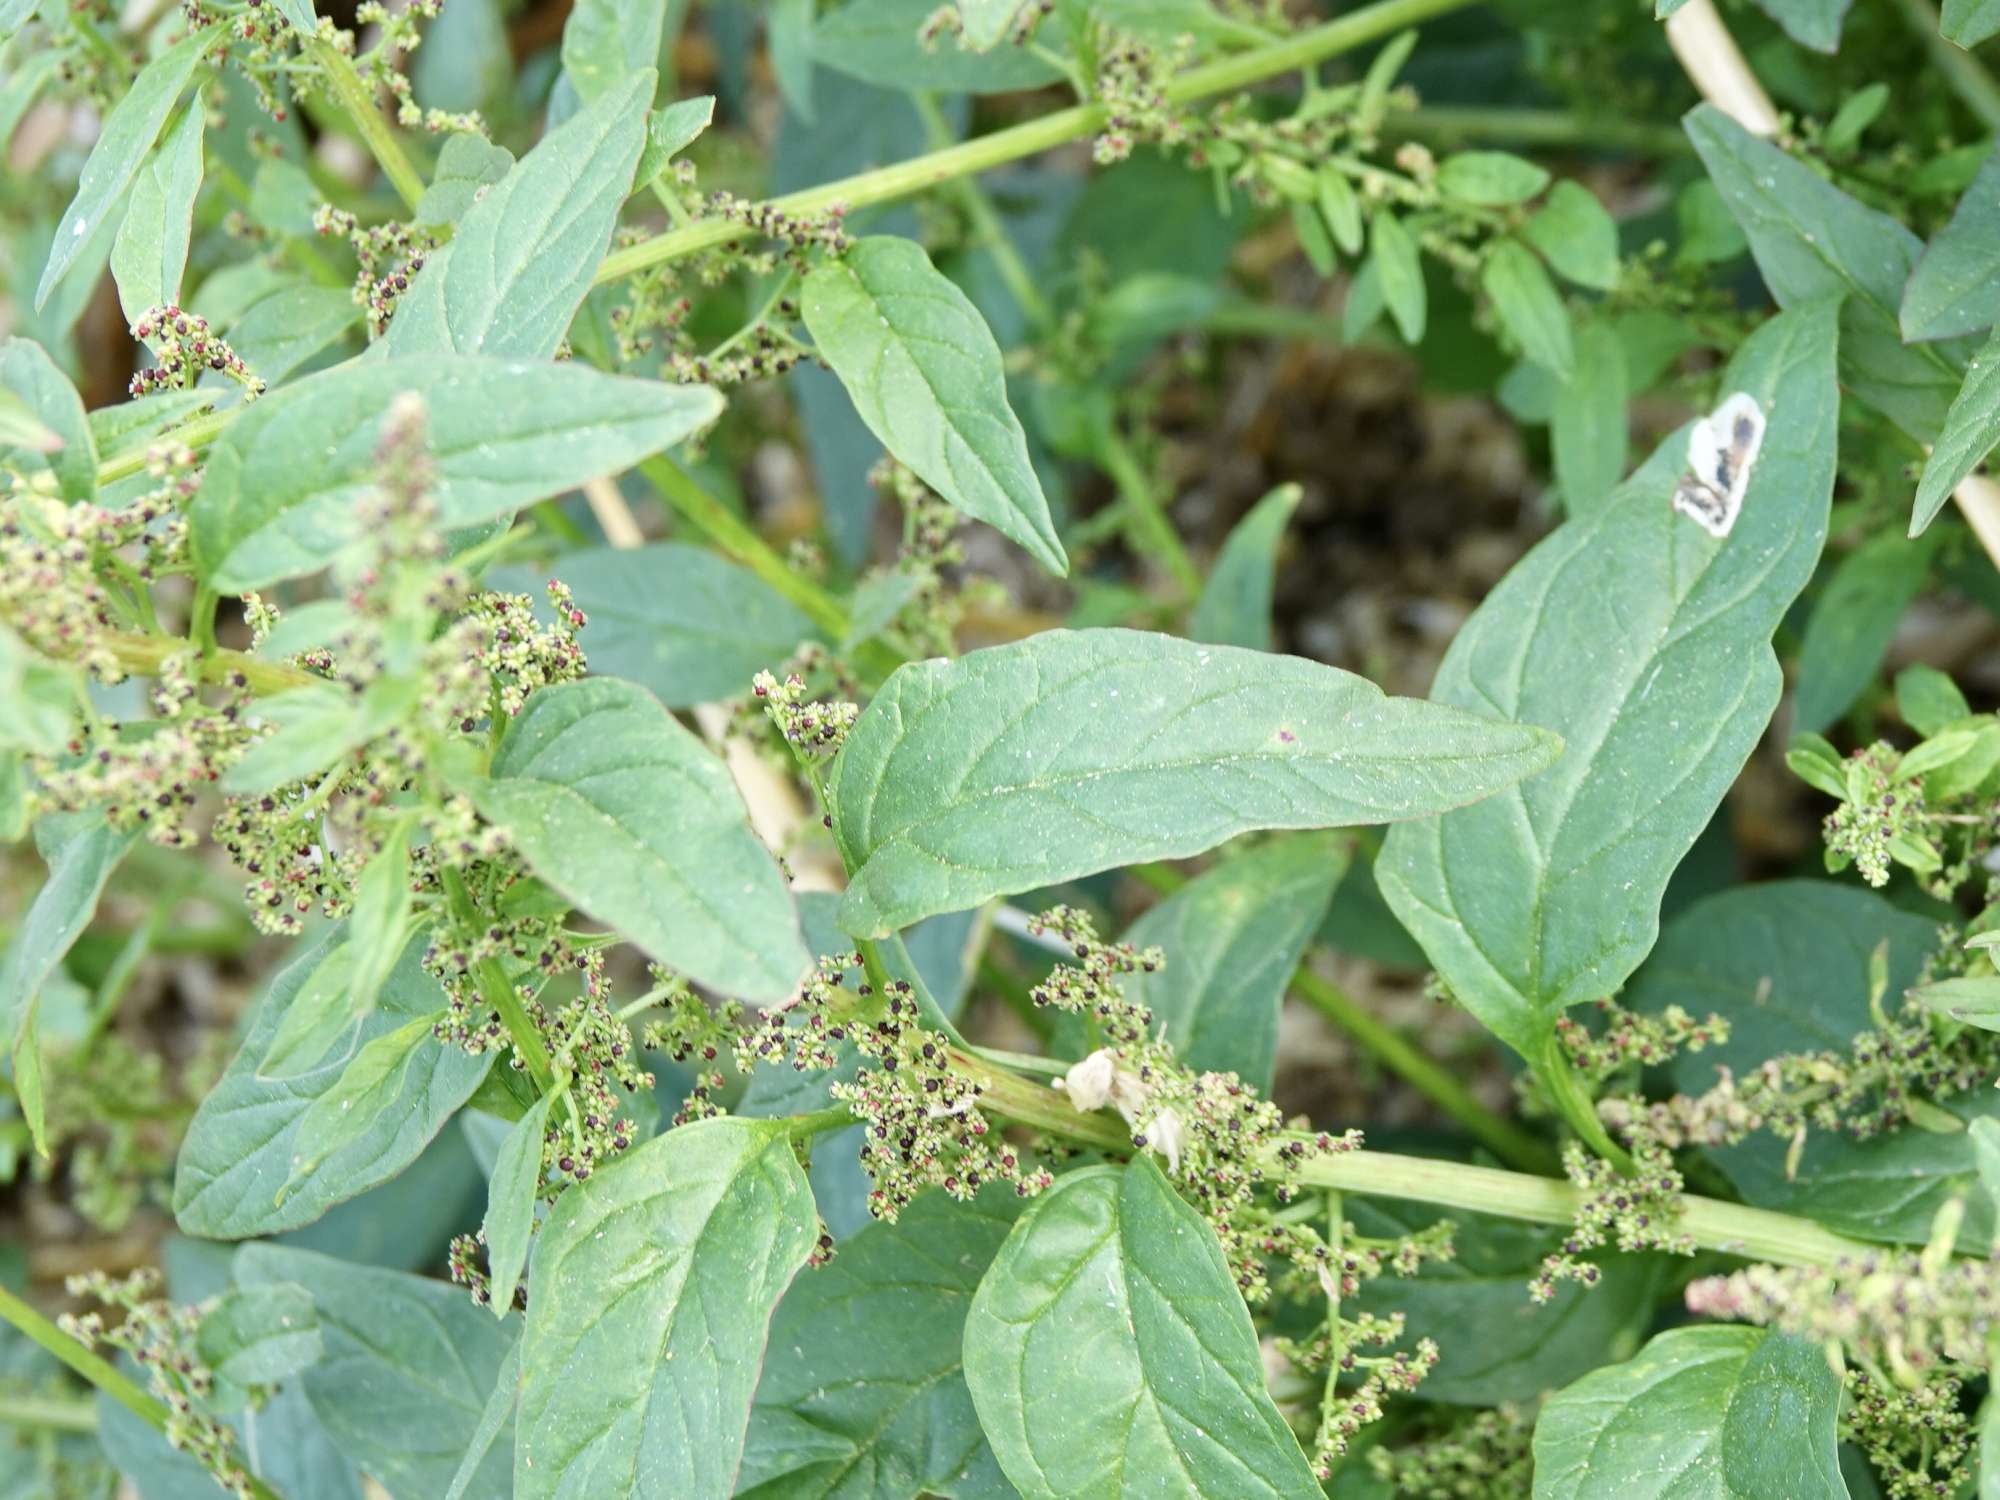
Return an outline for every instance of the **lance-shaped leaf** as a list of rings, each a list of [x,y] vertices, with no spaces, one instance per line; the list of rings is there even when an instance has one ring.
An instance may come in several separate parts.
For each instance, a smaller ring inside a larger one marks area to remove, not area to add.
[[[1533,1444],[1536,1500],[1635,1500],[1639,1497],[1699,1496],[1706,1500],[1848,1500],[1837,1457],[1837,1425],[1842,1385],[1821,1349],[1806,1342],[1751,1327],[1705,1326],[1671,1330],[1656,1337],[1632,1360],[1596,1370],[1548,1399],[1536,1424]]]
[[[428,260],[399,304],[383,345],[390,356],[448,351],[545,359],[558,349],[608,247],[619,209],[628,195],[644,140],[657,74],[646,66],[610,87],[589,106],[553,130],[466,211],[449,245]]]
[[[136,839],[136,829],[112,829],[98,813],[74,813],[44,818],[36,828],[37,847],[48,867],[48,874],[0,959],[0,1026],[9,1040],[23,1024],[27,1011],[92,918],[107,880]]]
[[[2000,32],[2000,0],[1944,0],[1941,13],[1940,31],[1945,38],[1961,47],[1970,49]]]
[[[852,877],[840,911],[841,926],[857,936],[880,937],[923,917],[1142,860],[1193,855],[1249,830],[1391,822],[1472,803],[1548,766],[1561,746],[1547,732],[1421,701],[1387,697],[1366,679],[1309,661],[1127,630],[1051,631],[1018,643],[898,668],[853,728],[829,779],[835,830]]]
[[[1915,341],[1975,333],[1990,327],[2000,316],[2000,149],[1995,149],[1966,188],[1948,224],[1932,238],[1904,288],[1900,309],[1900,324],[1905,338]]]
[[[1288,836],[1219,864],[1153,907],[1126,931],[1123,940],[1140,947],[1159,945],[1168,959],[1163,969],[1126,980],[1127,996],[1152,1010],[1158,1032],[1173,1044],[1186,1065],[1200,1070],[1231,1071],[1268,1094],[1276,1060],[1280,1011],[1294,968],[1324,917],[1349,860],[1349,840],[1333,833]]]
[[[492,1293],[490,1305],[496,1317],[506,1316],[527,1259],[542,1175],[546,1122],[553,1095],[543,1094],[511,1128],[504,1139],[489,1182],[488,1206],[482,1224],[482,1236],[488,1248]]]
[[[199,89],[176,123],[161,140],[133,182],[126,213],[113,246],[110,264],[126,320],[135,323],[150,308],[178,301],[192,234],[192,213],[203,175],[203,129],[206,107]]]
[[[1952,401],[1932,452],[1928,455],[1920,478],[1913,510],[1912,535],[1934,518],[1958,484],[1980,466],[2000,441],[2000,330],[1996,330],[1970,359],[1962,385]]]
[[[517,1500],[677,1500],[732,1493],[773,1308],[814,1246],[818,1227],[813,1199],[784,1123],[723,1118],[695,1123],[648,1142],[560,1200],[541,1231],[523,1348],[514,1481]]]
[[[46,467],[53,474],[62,498],[71,501],[94,500],[97,492],[98,448],[81,398],[73,384],[39,343],[26,338],[10,337],[0,342],[0,386],[15,395],[47,436],[22,432],[36,439],[26,446],[31,456],[23,467],[30,473]],[[46,438],[50,436],[57,440],[51,449]]]
[[[1743,230],[1764,280],[1781,306],[1791,308],[1835,294],[1846,294],[1840,317],[1840,375],[1844,386],[1922,442],[1936,437],[1972,347],[1962,341],[1904,344],[1898,309],[1923,244],[1898,221],[1849,197],[1775,144],[1752,135],[1722,111],[1704,104],[1687,115],[1684,125],[1714,183]],[[1913,534],[1931,519],[1920,513],[1913,523]]]
[[[1316,1500],[1322,1493],[1299,1446],[1267,1393],[1255,1331],[1211,1229],[1143,1156],[1125,1169],[1098,1167],[1069,1173],[1025,1210],[981,1283],[965,1322],[964,1369],[980,1422],[1007,1477],[1027,1500],[1115,1500],[1136,1494],[1229,1496],[1236,1500]]]
[[[434,353],[387,361],[352,363],[306,378],[247,407],[212,449],[202,488],[191,506],[192,544],[202,576],[224,592],[246,590],[319,569],[362,536],[362,509],[356,503],[376,485],[383,424],[393,406],[409,392],[422,396],[438,520],[447,530],[486,521],[604,474],[612,474],[683,439],[718,415],[722,401],[712,390],[604,375],[586,366]]]
[[[57,285],[84,259],[83,251],[95,242],[108,216],[117,211],[201,58],[216,39],[218,28],[211,26],[192,32],[146,65],[104,119],[97,140],[79,176],[78,190],[59,223],[34,297],[37,310],[44,308]]]
[[[981,1432],[961,1370],[962,1327],[974,1291],[1017,1216],[1020,1200],[998,1185],[965,1205],[936,1193],[920,1198],[892,1224],[875,1223],[844,1242],[831,1264],[796,1281],[778,1308],[752,1416],[738,1492],[742,1500],[907,1500],[918,1494],[941,1493],[959,1500],[1001,1500],[1012,1495]]]
[[[549,688],[533,696],[509,730],[486,779],[467,788],[482,814],[505,828],[535,873],[590,915],[613,926],[655,959],[731,995],[768,1004],[789,996],[809,963],[788,883],[749,825],[740,795],[724,765],[642,688],[618,679],[594,678]]]
[[[807,275],[803,291],[803,317],[820,352],[839,377],[864,422],[886,448],[957,509],[1000,530],[1059,575],[1069,567],[1027,450],[1025,434],[1008,403],[1001,351],[985,321],[964,293],[934,268],[919,244],[899,237],[885,236],[860,240],[841,259],[827,262]]]
[[[1303,491],[1295,484],[1284,484],[1264,496],[1230,532],[1190,615],[1188,633],[1193,640],[1265,651],[1273,650],[1272,608],[1278,547]]]
[[[1759,329],[1733,360],[1720,389],[1754,396],[1768,421],[1734,530],[1717,540],[1670,505],[1687,456],[1685,428],[1594,512],[1568,521],[1513,569],[1457,634],[1432,689],[1436,700],[1543,725],[1560,733],[1569,747],[1553,771],[1478,805],[1392,831],[1375,869],[1385,897],[1465,1006],[1524,1055],[1535,1057],[1564,1007],[1616,991],[1654,944],[1665,886],[1762,735],[1783,687],[1770,636],[1812,573],[1825,536],[1834,464],[1836,305],[1831,300],[1782,314]]]
[[[258,1069],[287,1008],[345,935],[337,928],[277,975],[253,1014],[242,1048],[196,1112],[177,1160],[173,1207],[179,1226],[186,1234],[232,1239],[280,1232],[310,1223],[335,1204],[392,1178],[410,1164],[485,1078],[493,1056],[433,1045],[414,1058],[396,1101],[376,1118],[368,1132],[331,1155],[308,1177],[288,1185],[303,1116],[341,1079],[347,1060],[342,1056],[296,1078],[262,1079]],[[445,1005],[443,990],[420,968],[421,942],[406,947],[357,1037],[361,1046]]]

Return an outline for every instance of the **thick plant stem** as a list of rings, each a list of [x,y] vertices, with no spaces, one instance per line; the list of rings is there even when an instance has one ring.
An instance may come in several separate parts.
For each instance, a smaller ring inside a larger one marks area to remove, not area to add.
[[[0,1287],[0,1317],[96,1388],[163,1433],[168,1429],[168,1409],[111,1363],[63,1331],[56,1324],[5,1287]],[[250,1492],[258,1500],[281,1500],[275,1492],[253,1476],[249,1478]]]
[[[253,692],[266,695],[325,681],[286,663],[266,660],[235,650],[216,649],[199,660],[198,672],[202,681],[219,682],[240,673]],[[176,655],[201,649],[194,641],[176,637],[114,632],[102,638],[106,646],[128,672],[156,677],[167,660]]]
[[[306,39],[307,54],[318,64],[337,103],[349,117],[382,170],[408,208],[414,210],[425,191],[425,183],[403,149],[388,121],[381,115],[368,89],[348,57],[327,41],[317,36]]]
[[[90,1401],[25,1396],[21,1397],[0,1397],[0,1426],[72,1432],[92,1432],[97,1426],[95,1407]]]
[[[1480,1102],[1450,1071],[1426,1055],[1313,968],[1313,955],[1309,950],[1288,982],[1288,987],[1390,1071],[1398,1076],[1514,1169],[1530,1172],[1552,1172],[1558,1163],[1545,1143],[1509,1122]],[[1132,867],[1131,873],[1159,892],[1170,893],[1186,882],[1169,864],[1153,863]]]
[[[1093,135],[1104,126],[1107,111],[1100,104],[1079,105],[910,160],[774,199],[771,206],[792,216],[817,216],[836,206],[849,210],[904,197]],[[1465,7],[1471,0],[1382,0],[1273,44],[1189,70],[1166,83],[1164,93],[1168,103],[1185,103],[1238,89],[1351,51],[1432,17]],[[745,238],[752,231],[735,221],[709,218],[672,230],[607,256],[595,278],[602,284],[670,260]]]
[[[1113,419],[1100,425],[1096,446],[1099,462],[1112,479],[1118,491],[1123,511],[1127,541],[1140,553],[1162,564],[1186,599],[1193,599],[1202,589],[1202,577],[1167,514],[1154,495],[1151,484]]]
[[[1630,1154],[1614,1142],[1597,1114],[1594,1104],[1569,1064],[1558,1038],[1552,1034],[1543,1049],[1541,1058],[1534,1061],[1534,1070],[1561,1117],[1593,1151],[1629,1175],[1634,1167]]]

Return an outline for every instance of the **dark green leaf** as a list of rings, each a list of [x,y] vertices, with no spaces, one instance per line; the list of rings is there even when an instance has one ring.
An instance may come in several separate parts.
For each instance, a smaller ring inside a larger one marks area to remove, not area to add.
[[[84,262],[84,248],[94,243],[110,217],[122,208],[127,192],[203,55],[216,40],[219,28],[211,26],[193,31],[148,63],[104,118],[98,137],[79,177],[77,193],[59,223],[35,293],[34,307],[43,310],[56,287],[71,270]]]
[[[1426,323],[1427,297],[1415,240],[1394,214],[1379,208],[1371,218],[1369,266],[1373,268],[1381,296],[1405,342],[1414,345],[1422,341]],[[1350,291],[1350,302],[1359,290]]]
[[[1915,536],[1932,521],[1958,484],[1982,464],[2000,440],[2000,328],[1996,330],[1969,360],[1963,385],[1951,401],[1934,448],[1926,460],[1916,494],[1910,531]]]
[[[61,441],[59,447],[45,455],[37,448],[25,463],[28,474],[47,469],[55,476],[61,497],[72,502],[96,499],[99,455],[81,397],[73,385],[38,342],[13,336],[0,343],[0,385],[15,395],[41,425]]]
[[[466,211],[450,244],[429,259],[399,304],[381,348],[391,356],[449,351],[546,359],[557,351],[605,253],[639,158],[656,79],[651,67],[643,67],[610,88],[597,100],[553,130]]]
[[[723,764],[642,688],[615,679],[592,678],[535,693],[509,730],[489,774],[471,793],[482,814],[507,829],[520,853],[539,876],[592,916],[614,926],[651,957],[730,995],[768,1004],[787,998],[809,964],[787,882],[748,824],[741,797]]]
[[[1637,1493],[1682,1494],[1707,1500],[1848,1500],[1836,1453],[1841,1384],[1822,1350],[1805,1342],[1754,1328],[1711,1326],[1675,1329],[1657,1336],[1631,1361],[1596,1371],[1548,1399],[1537,1422],[1534,1440],[1536,1500],[1628,1500]]]
[[[1844,16],[1853,0],[1757,0],[1762,9],[1782,26],[1793,39],[1802,45],[1827,54],[1838,50]]]
[[[1928,570],[1930,548],[1894,534],[1874,537],[1841,560],[1813,603],[1801,646],[1796,697],[1795,731],[1811,733],[1822,731],[1841,717],[1873,679],[1905,611],[1921,588]]]
[[[335,345],[360,323],[363,312],[347,289],[300,283],[280,287],[256,301],[228,328],[229,343],[259,377],[273,387],[280,384]]]
[[[240,1386],[275,1384],[298,1373],[319,1360],[323,1347],[314,1300],[304,1288],[291,1283],[275,1282],[232,1289],[202,1318],[196,1343],[202,1362],[224,1378]]]
[[[146,310],[178,301],[192,233],[192,213],[203,175],[202,133],[207,108],[199,90],[132,181],[126,212],[111,252],[110,264],[127,322],[137,322]]]
[[[1270,1091],[1277,1052],[1279,1016],[1292,972],[1323,919],[1349,858],[1348,840],[1337,834],[1300,834],[1279,839],[1217,865],[1151,909],[1127,930],[1124,940],[1142,948],[1158,944],[1168,962],[1159,973],[1136,975],[1125,983],[1128,997],[1151,1008],[1159,1030],[1190,1068],[1236,1073],[1263,1093]]]
[[[592,672],[630,679],[649,689],[670,709],[743,696],[755,672],[779,666],[818,632],[810,620],[754,574],[702,547],[664,543],[628,550],[605,548],[566,553],[555,570],[590,620],[585,640]],[[494,586],[532,588],[525,570],[508,570]]]
[[[2000,33],[2000,0],[1943,0],[1940,31],[1947,40],[1969,49]]]
[[[777,1307],[736,1493],[743,1500],[906,1500],[923,1493],[963,1500],[1000,1500],[1011,1495],[979,1427],[961,1371],[962,1329],[972,1294],[1019,1212],[1019,1200],[1002,1186],[965,1205],[935,1194],[920,1198],[892,1224],[876,1223],[844,1242],[831,1264],[798,1280]]]
[[[842,926],[858,936],[883,936],[922,917],[1145,859],[1192,855],[1250,829],[1323,827],[1391,821],[1477,800],[1550,764],[1558,742],[1539,731],[1382,694],[1364,679],[1303,660],[1123,630],[1051,631],[1013,645],[898,668],[852,730],[829,781],[836,833],[852,876],[841,910]]]
[[[527,1260],[541,1180],[547,1119],[553,1096],[544,1093],[508,1131],[495,1162],[488,1189],[488,1204],[482,1225],[482,1236],[487,1246],[492,1290],[491,1306],[496,1317],[506,1316]]]
[[[1569,379],[1574,367],[1573,343],[1567,310],[1548,275],[1535,255],[1518,242],[1505,239],[1490,249],[1480,278],[1482,287],[1502,325],[1528,359],[1543,365],[1563,380]]]
[[[603,375],[583,365],[436,354],[333,368],[269,395],[244,410],[212,449],[203,485],[191,505],[192,547],[205,578],[224,591],[241,591],[319,569],[361,537],[356,500],[375,484],[383,422],[400,398],[413,391],[424,398],[439,524],[448,529],[473,525],[627,466],[686,437],[713,419],[722,406],[713,390]]]
[[[1264,496],[1230,531],[1190,615],[1187,635],[1196,641],[1269,652],[1274,649],[1272,608],[1278,547],[1303,492],[1296,484],[1283,484]]]
[[[998,47],[986,53],[961,47],[957,39],[946,35],[928,47],[920,37],[936,8],[928,0],[855,0],[822,17],[812,30],[810,48],[813,59],[828,67],[888,90],[933,89],[955,92],[1000,92],[1037,87],[1060,80],[1058,68],[1026,48]],[[1045,43],[1059,39],[1060,30],[1045,23],[1037,38]]]
[[[1616,991],[1654,943],[1665,885],[1761,737],[1783,686],[1770,636],[1813,571],[1825,533],[1833,472],[1835,305],[1829,302],[1788,312],[1763,325],[1738,352],[1720,389],[1750,393],[1767,413],[1768,427],[1734,531],[1718,541],[1669,505],[1686,457],[1686,431],[1675,435],[1595,513],[1568,521],[1510,572],[1456,636],[1432,688],[1435,699],[1540,724],[1561,733],[1571,746],[1552,772],[1480,805],[1392,831],[1376,868],[1385,896],[1465,1006],[1524,1055],[1537,1055],[1563,1008]]]
[[[647,1142],[560,1199],[540,1233],[523,1353],[515,1484],[517,1500],[589,1495],[594,1500],[673,1500],[728,1494],[737,1473],[772,1310],[816,1243],[815,1206],[785,1125],[725,1118],[697,1122]]]
[[[310,1104],[297,1124],[290,1175],[279,1191],[280,1203],[296,1183],[311,1179],[331,1157],[370,1136],[406,1096],[410,1076],[419,1056],[440,1045],[433,1033],[443,1011],[413,1020],[363,1045],[343,1067],[338,1078]]]
[[[1545,204],[1523,225],[1522,235],[1557,272],[1575,284],[1597,290],[1608,290],[1616,284],[1619,270],[1618,226],[1593,192],[1576,182],[1565,180],[1554,185]]]
[[[1141,1493],[1230,1496],[1232,1500],[1317,1500],[1322,1493],[1297,1443],[1267,1392],[1254,1329],[1213,1233],[1146,1157],[1123,1169],[1098,1167],[1069,1172],[1025,1210],[979,1286],[966,1319],[963,1368],[983,1428],[1007,1477],[1027,1500],[1108,1500]]]
[[[651,69],[659,57],[668,7],[657,0],[578,0],[564,23],[560,50],[563,70],[581,103],[589,104],[630,79],[635,70]],[[642,106],[650,111],[654,90],[647,89]]]
[[[1938,939],[1935,923],[1900,911],[1872,892],[1826,881],[1785,881],[1730,889],[1693,905],[1666,928],[1658,948],[1627,989],[1626,1004],[1650,1014],[1676,1003],[1697,1014],[1720,1013],[1732,1026],[1729,1041],[1677,1059],[1673,1080],[1684,1093],[1700,1094],[1716,1084],[1722,1066],[1743,1077],[1773,1055],[1847,1050],[1855,1036],[1874,1027],[1868,1004],[1872,955],[1886,943],[1888,1008],[1917,980]],[[1973,1164],[1967,1137],[1902,1128],[1857,1142],[1837,1132],[1813,1131],[1794,1172],[1787,1171],[1788,1141],[1766,1133],[1709,1153],[1747,1200],[1759,1206],[1805,1215],[1840,1231],[1871,1240],[1922,1241],[1938,1206],[1971,1183]],[[1991,1232],[1992,1208],[1976,1193],[1969,1202],[1968,1235]]]
[[[48,875],[16,928],[0,962],[0,1031],[11,1047],[28,1025],[30,1010],[85,927],[91,922],[107,880],[136,840],[136,829],[119,830],[107,826],[100,812],[47,815],[36,826],[36,845],[48,867]]]
[[[1838,293],[1848,294],[1841,311],[1840,373],[1843,384],[1920,441],[1930,442],[1942,423],[1969,349],[1945,344],[1904,345],[1897,317],[1904,290],[1922,245],[1900,222],[1857,202],[1771,142],[1753,136],[1715,106],[1702,105],[1687,115],[1685,126],[1711,176],[1747,236],[1759,268],[1776,301],[1788,309]]]
[[[498,1327],[460,1289],[442,1281],[354,1264],[307,1251],[255,1243],[238,1251],[234,1267],[239,1287],[294,1283],[311,1293],[325,1352],[301,1377],[306,1396],[335,1445],[400,1500],[444,1493],[475,1433],[516,1335],[517,1321]],[[504,1452],[491,1454],[466,1493],[474,1500],[507,1500],[509,1490]]]
[[[273,1201],[290,1176],[300,1122],[314,1100],[326,1095],[343,1073],[343,1059],[296,1078],[267,1081],[256,1074],[287,1007],[344,934],[338,929],[279,973],[253,1014],[243,1046],[196,1113],[178,1157],[174,1196],[175,1216],[184,1233],[228,1239],[275,1233],[309,1223],[333,1205],[392,1178],[412,1161],[486,1076],[492,1055],[471,1056],[455,1048],[425,1047],[404,1080],[401,1095],[366,1135],[328,1158],[310,1178],[291,1184],[281,1206]],[[418,1016],[432,1015],[446,1003],[443,991],[420,967],[421,943],[413,943],[403,954],[358,1038],[364,1045]]]
[[[1605,503],[1624,475],[1627,460],[1628,436],[1626,358],[1616,329],[1595,319],[1583,327],[1576,340],[1576,360],[1572,376],[1558,388],[1551,412],[1551,446],[1556,480],[1569,516],[1586,515]]]
[[[840,260],[826,262],[807,275],[803,292],[803,316],[820,352],[839,376],[862,418],[888,450],[959,510],[1004,532],[1059,576],[1069,567],[1018,422],[1008,403],[1001,352],[985,322],[967,297],[933,267],[919,244],[895,236],[860,239]]]

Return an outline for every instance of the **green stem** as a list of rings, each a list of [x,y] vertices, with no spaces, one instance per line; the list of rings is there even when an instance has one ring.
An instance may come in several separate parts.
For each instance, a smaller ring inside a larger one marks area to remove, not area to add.
[[[93,1432],[97,1426],[95,1407],[90,1401],[29,1397],[0,1397],[0,1425],[68,1432]]]
[[[168,1409],[105,1359],[61,1330],[57,1325],[5,1287],[0,1287],[0,1320],[4,1320],[103,1393],[112,1398],[163,1434],[169,1423]],[[252,1495],[258,1500],[280,1500],[280,1496],[253,1476],[249,1480]]]
[[[1631,1156],[1614,1142],[1597,1114],[1594,1104],[1568,1062],[1556,1037],[1551,1034],[1534,1069],[1560,1115],[1591,1149],[1629,1175],[1635,1169]]]
[[[1090,136],[1102,128],[1108,113],[1103,105],[1087,103],[899,163],[775,199],[771,206],[793,216],[816,216],[838,205],[849,211],[907,196]],[[1179,104],[1234,91],[1356,49],[1432,17],[1465,7],[1472,0],[1381,0],[1273,44],[1194,68],[1169,81],[1163,91],[1168,104]],[[746,224],[706,217],[611,254],[601,263],[595,280],[600,283],[616,280],[649,267],[739,240],[752,232]]]
[[[1576,148],[1587,151],[1629,151],[1662,156],[1682,156],[1693,150],[1690,140],[1678,127],[1637,120],[1607,118],[1564,110],[1429,106],[1392,115],[1385,123],[1385,133],[1393,138],[1411,139],[1442,146],[1479,141]]]
[[[640,462],[639,469],[681,517],[709,538],[723,553],[751,571],[804,612],[837,643],[848,633],[848,615],[836,600],[787,565],[750,525],[695,483],[671,458],[660,454]]]
[[[2000,86],[1973,53],[1959,47],[1941,36],[1939,14],[1929,0],[1892,0],[1892,4],[1929,53],[1932,62],[1971,112],[1986,129],[2000,129]]]
[[[349,117],[382,170],[408,208],[414,210],[426,190],[423,181],[350,60],[329,42],[317,35],[306,39],[305,51],[319,67],[337,103]]]
[[[1344,1032],[1387,1069],[1405,1081],[1509,1165],[1526,1172],[1554,1171],[1557,1161],[1545,1143],[1488,1109],[1449,1070],[1430,1058],[1314,969],[1314,953],[1308,950],[1289,981],[1289,988]],[[1130,872],[1155,890],[1167,894],[1185,884],[1185,878],[1169,865],[1153,863],[1131,867]]]
[[[540,1031],[528,1014],[517,990],[501,970],[496,960],[488,958],[474,964],[473,975],[483,1000],[499,1014],[538,1092],[546,1095],[555,1091],[554,1070]],[[438,871],[455,918],[469,930],[478,930],[480,922],[460,872],[446,864]]]
[[[810,1140],[820,1135],[833,1133],[856,1123],[856,1118],[847,1107],[838,1105],[802,1115],[791,1117],[785,1121],[788,1132],[794,1140]]]
[[[1159,562],[1174,579],[1182,594],[1190,599],[1199,594],[1203,579],[1168,516],[1153,494],[1151,484],[1113,418],[1101,423],[1095,447],[1099,463],[1112,479],[1121,497],[1127,538],[1135,549]]]
[[[234,650],[217,649],[200,661],[198,674],[202,681],[219,682],[239,672],[255,693],[275,693],[325,680],[284,663],[268,661]],[[156,637],[111,631],[99,640],[128,672],[155,677],[169,658],[200,647],[193,641],[176,637]]]

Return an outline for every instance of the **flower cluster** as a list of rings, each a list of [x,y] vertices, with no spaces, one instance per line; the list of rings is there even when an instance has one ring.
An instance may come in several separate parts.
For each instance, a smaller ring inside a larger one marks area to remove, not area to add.
[[[130,393],[135,399],[162,390],[192,390],[204,372],[220,373],[244,388],[251,399],[263,393],[265,385],[223,339],[213,333],[205,319],[172,303],[150,309],[131,325],[131,334],[154,353],[156,364],[138,371],[130,381]]]
[[[781,682],[770,672],[759,672],[753,680],[752,695],[763,704],[769,718],[802,761],[813,765],[831,759],[839,751],[860,713],[858,705],[847,701],[821,702],[810,697],[803,677],[791,673]]]
[[[364,226],[353,213],[324,204],[315,213],[314,226],[319,236],[345,238],[360,264],[352,290],[355,304],[365,309],[371,340],[383,335],[400,300],[442,239],[438,226],[396,221]]]
[[[1601,1276],[1598,1266],[1582,1257],[1588,1252],[1614,1243],[1620,1251],[1654,1251],[1685,1256],[1695,1253],[1694,1239],[1679,1228],[1679,1200],[1686,1184],[1667,1147],[1644,1138],[1632,1141],[1633,1168],[1629,1174],[1571,1140],[1564,1147],[1564,1172],[1583,1194],[1570,1231],[1559,1252],[1547,1256],[1528,1288],[1535,1302],[1548,1302],[1562,1280],[1593,1287]]]
[[[1408,1500],[1462,1500],[1474,1496],[1521,1496],[1529,1493],[1533,1470],[1532,1441],[1533,1414],[1511,1405],[1474,1412],[1439,1435],[1413,1445],[1398,1448],[1376,1447],[1367,1454],[1373,1474],[1389,1485],[1392,1493]]]
[[[1557,1038],[1577,1074],[1597,1083],[1631,1067],[1654,1067],[1686,1051],[1697,1052],[1712,1044],[1721,1045],[1729,1039],[1729,1023],[1714,1013],[1700,1021],[1675,1004],[1656,1017],[1629,1010],[1606,998],[1596,1002],[1606,1019],[1601,1031],[1595,1032],[1567,1012],[1555,1021]]]
[[[115,1324],[108,1324],[102,1313],[66,1314],[58,1321],[65,1332],[90,1348],[102,1345],[124,1351],[148,1373],[150,1391],[169,1408],[165,1436],[170,1444],[203,1465],[221,1487],[243,1500],[252,1497],[251,1480],[237,1455],[234,1432],[207,1412],[204,1404],[214,1389],[214,1375],[195,1355],[195,1341],[204,1308],[173,1305],[160,1296],[159,1273],[147,1267],[117,1280],[98,1270],[69,1278],[66,1289],[74,1296],[87,1296],[124,1314]]]

